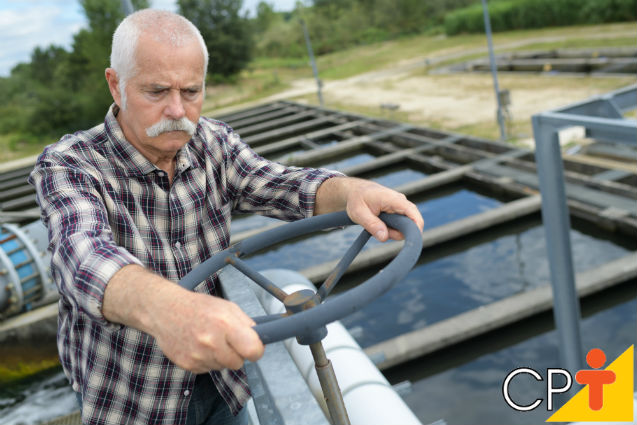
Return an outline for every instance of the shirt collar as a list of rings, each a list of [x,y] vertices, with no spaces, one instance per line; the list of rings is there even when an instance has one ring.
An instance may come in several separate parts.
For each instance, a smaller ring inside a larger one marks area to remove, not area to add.
[[[123,132],[116,117],[120,109],[117,104],[113,103],[109,109],[105,119],[105,130],[116,160],[127,174],[133,176],[140,176],[155,172],[161,171],[158,167],[141,154],[125,137]],[[192,140],[176,153],[176,166],[175,175],[180,173],[191,167],[196,166],[196,161],[193,161],[189,146]]]

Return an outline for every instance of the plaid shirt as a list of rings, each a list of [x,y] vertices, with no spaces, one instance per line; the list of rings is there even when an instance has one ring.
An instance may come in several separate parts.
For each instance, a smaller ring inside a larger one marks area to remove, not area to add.
[[[89,130],[65,136],[57,143],[46,147],[28,181],[35,186],[43,220],[48,227],[51,253],[51,271],[60,293],[57,343],[63,368],[74,390],[83,394],[82,423],[87,424],[177,424],[185,422],[195,375],[178,367],[165,357],[152,337],[135,329],[108,322],[101,313],[104,292],[109,279],[126,264],[140,264],[175,283],[195,266],[229,244],[229,226],[232,212],[255,212],[289,221],[313,215],[316,189],[326,179],[340,174],[327,171],[282,166],[259,157],[225,123],[201,117],[195,135],[177,154],[176,171],[171,185],[166,174],[149,161],[126,140],[116,118],[118,110],[115,104],[108,112],[104,123]],[[237,412],[250,396],[244,372],[227,370],[210,372],[215,385],[233,412]],[[218,295],[216,276],[198,286],[197,291]]]

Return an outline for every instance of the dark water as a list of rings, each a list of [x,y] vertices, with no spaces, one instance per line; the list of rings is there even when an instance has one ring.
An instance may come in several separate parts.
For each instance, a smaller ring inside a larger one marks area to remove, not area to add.
[[[348,328],[360,328],[359,344],[367,346],[546,283],[549,279],[543,230],[537,214],[470,237],[431,248],[424,252],[418,265],[392,290],[360,311],[342,320]],[[413,382],[412,392],[404,397],[424,424],[443,418],[448,424],[541,423],[547,418],[546,409],[524,414],[514,411],[505,404],[500,393],[503,379],[510,370],[523,365],[543,370],[547,367],[559,367],[557,336],[548,325],[543,331],[540,321],[529,326],[535,330],[523,336],[491,336],[457,352],[425,360],[388,373],[390,380],[397,382],[407,379]],[[0,390],[0,424],[33,423],[75,410],[73,395],[59,370],[27,386]],[[280,246],[248,260],[256,269],[280,267],[298,270],[339,257],[361,230],[355,226],[346,229],[319,233]],[[635,341],[636,306],[634,286],[631,295],[620,295],[620,300],[588,314],[581,324],[586,349],[598,346],[605,350],[609,359],[613,359]],[[424,216],[426,228],[431,228],[498,207],[504,202],[467,187],[448,187],[422,198],[413,199]],[[598,231],[575,220],[571,236],[575,268],[580,273],[636,250],[636,241],[610,240]],[[423,177],[422,173],[407,169],[398,176],[382,172],[374,176],[390,186]],[[261,217],[246,217],[232,221],[233,233],[255,228],[276,221]],[[541,386],[532,381],[513,389],[521,400],[534,399]],[[343,289],[355,283],[356,279],[342,282]],[[359,274],[358,280],[365,278],[365,274]],[[368,247],[378,243],[370,240]]]
[[[558,338],[556,330],[547,330],[535,335],[515,335],[520,329],[510,330],[509,335],[501,333],[490,336],[463,348],[464,352],[452,351],[387,374],[390,382],[399,382],[408,379],[412,382],[412,392],[402,397],[422,422],[426,424],[443,418],[447,424],[542,424],[553,412],[547,410],[546,382],[537,382],[534,378],[521,376],[512,381],[509,391],[512,399],[521,404],[530,404],[537,399],[544,399],[537,409],[527,412],[517,412],[506,404],[502,395],[502,383],[509,372],[522,366],[534,369],[546,380],[546,369],[560,367]],[[612,307],[590,312],[596,308],[589,306],[589,316],[583,318],[581,325],[584,353],[593,348],[601,348],[607,356],[606,366],[613,361],[631,345],[636,344],[637,326],[637,302],[635,298],[637,287],[628,284],[611,296],[616,298]],[[552,316],[548,313],[542,320],[552,327]],[[588,315],[585,306],[582,314]],[[535,328],[540,325],[535,323],[530,325]],[[600,299],[591,302],[599,304]],[[521,337],[525,340],[516,343]]]
[[[427,250],[416,267],[391,291],[366,307],[342,320],[346,327],[359,329],[357,341],[365,347],[507,297],[549,283],[549,272],[543,227],[538,213],[489,230],[468,239],[448,243]],[[390,371],[387,376],[395,383],[408,379],[413,383],[412,391],[404,398],[424,424],[443,419],[449,424],[542,424],[549,415],[545,402],[533,412],[518,413],[505,404],[501,394],[502,383],[508,373],[517,367],[526,366],[542,371],[549,367],[560,367],[559,348],[556,332],[552,329],[552,316],[548,313],[544,318],[546,330],[539,332],[537,323],[527,324],[534,331],[512,337],[496,335],[474,343],[474,351],[457,353],[450,358],[426,359],[410,365],[403,371]],[[637,331],[637,287],[627,290],[623,284],[623,293],[619,295],[620,300],[599,308],[589,307],[582,324],[584,350],[596,347],[604,349],[610,362],[635,342]],[[249,260],[256,268],[283,267],[300,270],[311,265],[339,257],[357,234],[352,228],[302,239]],[[477,191],[458,187],[444,190],[432,197],[415,201],[426,221],[425,228],[431,228],[500,206],[502,202]],[[575,271],[581,273],[635,251],[637,242],[616,238],[610,240],[600,230],[575,219],[570,233]],[[533,380],[526,382],[519,380],[511,388],[512,397],[524,402],[547,397],[541,394],[545,387]],[[364,275],[342,282],[345,287],[368,276]],[[589,304],[605,304],[598,294]],[[311,252],[312,259],[299,256],[298,252]],[[422,177],[414,173],[414,179]],[[435,365],[426,364],[431,360]]]
[[[319,233],[312,236],[276,246],[265,253],[254,256],[247,260],[255,269],[264,269],[276,267],[300,270],[327,261],[339,258],[356,238],[363,228],[357,226],[352,226],[345,229]],[[502,202],[487,197],[469,189],[456,188],[451,190],[446,190],[431,198],[423,200],[413,199],[425,219],[425,229],[431,228],[463,218],[499,206]],[[371,239],[364,249],[377,245],[378,241]]]
[[[548,261],[545,254],[544,230],[538,218],[525,220],[517,225],[522,229],[502,229],[503,235],[494,235],[494,240],[457,243],[439,254],[431,250],[423,256],[425,261],[414,268],[405,279],[382,297],[376,300],[362,310],[349,316],[341,321],[348,327],[359,326],[364,330],[358,341],[364,347],[387,339],[394,335],[402,334],[518,293],[546,284],[550,281]],[[624,247],[596,237],[582,230],[572,229],[571,237],[574,265],[577,273],[592,269],[599,265],[624,256],[630,253],[629,247]],[[446,255],[431,261],[426,260],[439,255]]]
[[[400,169],[402,170],[389,169],[364,177],[389,187],[392,187],[402,183],[405,183],[425,177],[427,174],[411,169]],[[278,220],[267,217],[256,215],[244,215],[233,217],[231,224],[231,232],[234,234],[249,230],[257,229],[261,227],[270,225],[278,222]],[[360,162],[356,156],[342,161],[347,166]],[[368,154],[358,155],[363,158],[363,162],[367,161]],[[329,168],[336,169],[335,164],[331,164]]]
[[[18,385],[14,385],[9,388],[0,387],[0,425],[32,425],[68,414],[78,409],[76,398],[60,367],[56,369],[40,374],[35,379]]]
[[[388,187],[395,187],[399,185],[424,178],[428,175],[419,170],[408,168],[401,166],[397,166],[395,167],[386,168],[372,173],[368,173],[362,176],[363,178],[371,180]]]
[[[256,215],[246,215],[242,216],[237,216],[232,218],[231,225],[231,234],[235,234],[250,230],[252,230],[271,225],[272,224],[280,223],[280,220],[268,217]]]
[[[354,155],[335,160],[330,160],[330,162],[320,163],[319,162],[318,167],[334,170],[340,171],[348,167],[368,162],[376,158],[372,155],[367,153],[361,153]]]

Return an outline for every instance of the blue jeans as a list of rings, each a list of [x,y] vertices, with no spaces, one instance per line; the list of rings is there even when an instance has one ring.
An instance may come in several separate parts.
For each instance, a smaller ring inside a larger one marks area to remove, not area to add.
[[[233,416],[226,402],[225,402],[216,388],[209,374],[197,375],[188,410],[186,425],[248,425],[248,420],[247,409],[243,408],[237,416]]]
[[[188,409],[186,425],[248,425],[248,416],[246,407],[242,409],[237,416],[233,416],[228,406],[215,387],[209,374],[201,374],[196,377],[195,384]],[[75,393],[81,411],[82,403],[81,393]]]

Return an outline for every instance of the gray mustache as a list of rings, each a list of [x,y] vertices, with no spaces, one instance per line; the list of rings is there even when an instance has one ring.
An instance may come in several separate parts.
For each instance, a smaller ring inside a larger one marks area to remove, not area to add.
[[[146,129],[146,135],[149,137],[156,137],[166,132],[175,131],[183,131],[187,133],[191,136],[196,132],[197,125],[185,117],[181,117],[183,118],[177,120],[163,119],[155,124],[151,126]]]

